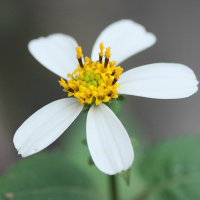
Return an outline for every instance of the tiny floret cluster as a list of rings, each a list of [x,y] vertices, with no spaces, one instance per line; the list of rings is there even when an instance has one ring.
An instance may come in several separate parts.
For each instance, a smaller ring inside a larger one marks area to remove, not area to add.
[[[95,102],[96,106],[103,102],[107,102],[111,99],[115,99],[118,97],[118,93],[117,88],[120,86],[117,82],[123,70],[120,66],[115,67],[117,61],[109,61],[110,55],[111,57],[110,51],[110,47],[106,48],[105,55],[105,61],[106,62],[102,61],[103,55],[103,51],[104,47],[102,42],[100,45],[99,61],[92,61],[89,57],[85,57],[85,61],[83,65],[82,60],[83,55],[81,47],[76,47],[78,62],[79,60],[78,69],[77,67],[71,75],[69,72],[68,76],[71,80],[66,83],[63,78],[59,81],[60,85],[64,87],[64,92],[68,92],[68,96],[73,96],[77,98],[80,104],[90,104]]]

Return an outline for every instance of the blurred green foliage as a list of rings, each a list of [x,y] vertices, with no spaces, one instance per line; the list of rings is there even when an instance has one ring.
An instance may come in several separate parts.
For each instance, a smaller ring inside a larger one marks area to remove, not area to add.
[[[31,200],[64,200],[68,199],[73,200],[97,200],[104,199],[96,191],[94,184],[83,172],[72,165],[65,155],[61,154],[44,153],[40,153],[40,154],[24,159],[13,167],[10,171],[3,176],[0,181],[0,199]]]
[[[148,196],[147,200],[169,200],[187,200],[189,199],[196,200],[200,199],[200,141],[200,137],[196,136],[183,136],[181,137],[168,139],[157,144],[152,148],[148,149],[145,153],[144,157],[140,164],[141,173],[147,184],[147,188],[145,196]]]

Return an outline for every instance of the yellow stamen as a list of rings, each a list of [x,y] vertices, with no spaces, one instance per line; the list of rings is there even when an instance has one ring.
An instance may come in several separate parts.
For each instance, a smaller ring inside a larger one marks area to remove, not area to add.
[[[68,86],[64,79],[62,77],[60,82],[59,80],[60,86],[63,86],[65,88],[69,87]]]
[[[86,63],[91,64],[91,59],[89,57],[85,57],[85,62],[88,62]]]
[[[77,47],[75,47],[77,54],[76,58],[79,59],[82,57],[83,57],[82,50],[83,49],[79,46]]]
[[[121,73],[122,75],[123,67],[122,69],[119,65],[117,68],[116,66],[115,74],[114,75],[116,79],[119,79],[120,75]]]
[[[112,48],[109,47],[107,48],[106,49],[105,53],[104,57],[105,55],[105,61],[104,66],[106,69],[109,61],[110,55],[111,57],[110,50]]]
[[[110,53],[110,49],[111,49],[110,47],[106,48],[105,55],[104,54],[105,58],[109,59],[111,55]]]
[[[82,48],[79,46],[75,48],[77,52],[77,56],[76,56],[79,62],[81,68],[83,68],[82,57],[83,56],[82,52]]]
[[[100,51],[99,56],[101,56],[102,58],[103,54],[103,49],[105,48],[103,44],[103,43],[104,42],[100,43]]]

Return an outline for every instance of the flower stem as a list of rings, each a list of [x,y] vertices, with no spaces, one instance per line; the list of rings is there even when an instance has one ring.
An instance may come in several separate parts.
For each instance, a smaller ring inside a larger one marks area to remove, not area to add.
[[[113,176],[109,176],[110,182],[110,187],[111,195],[110,200],[117,200],[117,194],[116,181],[116,177],[114,174]]]

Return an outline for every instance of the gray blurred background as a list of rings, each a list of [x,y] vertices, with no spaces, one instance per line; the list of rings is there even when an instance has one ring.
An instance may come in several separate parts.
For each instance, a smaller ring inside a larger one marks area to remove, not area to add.
[[[200,5],[200,0],[106,0],[97,1],[91,0],[32,0],[0,0],[0,114],[0,173],[2,173],[20,158],[17,154],[12,141],[13,136],[17,128],[32,114],[37,110],[47,104],[55,100],[66,97],[66,93],[63,93],[61,88],[58,83],[58,77],[38,63],[27,50],[27,44],[31,39],[59,32],[73,36],[82,47],[85,56],[90,56],[92,47],[97,37],[102,30],[111,23],[124,18],[131,19],[145,26],[147,30],[155,34],[158,40],[154,46],[141,53],[129,59],[121,64],[125,71],[134,67],[146,64],[160,62],[169,62],[182,63],[193,69],[199,80],[200,74]],[[129,97],[124,111],[130,120],[137,120],[142,127],[146,140],[150,143],[168,136],[182,134],[200,133],[200,92],[189,98],[178,100],[159,100],[136,97]]]

